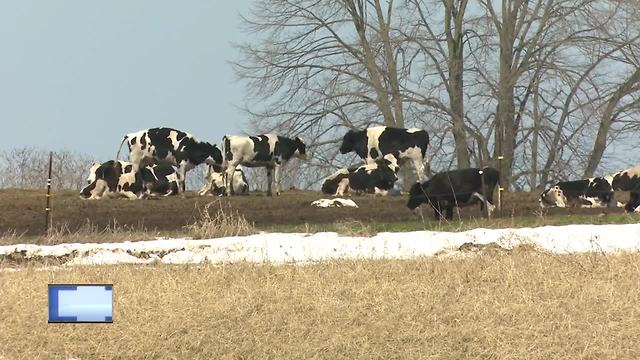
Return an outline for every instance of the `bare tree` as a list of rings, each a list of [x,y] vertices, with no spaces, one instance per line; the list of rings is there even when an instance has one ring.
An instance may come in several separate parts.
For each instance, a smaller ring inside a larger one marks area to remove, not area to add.
[[[542,187],[554,179],[591,175],[598,167],[610,146],[637,132],[640,126],[634,118],[638,113],[638,55],[637,3],[625,0],[407,0],[400,2],[373,0],[343,0],[335,2],[304,0],[258,0],[244,23],[255,37],[251,42],[239,46],[242,57],[234,66],[239,77],[247,86],[251,131],[275,131],[303,136],[311,145],[312,160],[293,169],[290,175],[301,187],[314,186],[337,165],[353,164],[356,158],[336,155],[343,129],[381,124],[404,127],[415,126],[428,130],[432,136],[428,157],[433,168],[468,167],[472,163],[498,166],[498,156],[504,156],[501,166],[502,184],[517,189]]]
[[[0,151],[0,188],[39,189],[45,189],[48,171],[49,159],[49,151],[28,147]],[[52,187],[55,189],[78,190],[85,184],[89,169],[93,161],[86,156],[66,151],[57,151],[53,153],[52,172]]]

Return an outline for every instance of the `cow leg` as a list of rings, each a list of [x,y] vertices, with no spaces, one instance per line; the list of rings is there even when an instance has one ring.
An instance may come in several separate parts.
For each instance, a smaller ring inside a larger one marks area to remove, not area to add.
[[[210,191],[212,190],[211,178],[212,170],[212,166],[208,165],[207,171],[205,175],[205,179],[204,184],[200,191],[199,190],[199,195],[202,196],[206,194]]]
[[[425,167],[423,163],[423,159],[421,158],[419,159],[413,159],[413,161],[416,171],[417,176],[420,182],[421,183],[425,181],[426,181]]]
[[[267,189],[267,196],[272,196],[272,175],[273,167],[267,166],[267,182],[268,180]]]
[[[344,178],[346,179],[343,179],[339,182],[335,196],[343,197],[344,196],[345,192],[348,192],[348,188],[349,182],[348,178]]]
[[[233,177],[235,173],[238,163],[236,162],[231,162],[227,164],[227,166],[223,175],[223,182],[225,189],[226,195],[235,195],[233,187]]]
[[[453,216],[453,206],[449,205],[446,209],[446,219],[448,220],[452,220]]]
[[[179,185],[180,191],[184,193],[186,189],[186,173],[187,171],[186,164],[182,163],[183,164],[180,164],[177,170],[179,177]]]
[[[280,184],[281,179],[281,175],[282,167],[284,164],[284,163],[280,164],[276,164],[275,167],[275,177],[276,195],[279,196],[280,196],[281,192],[281,182]]]

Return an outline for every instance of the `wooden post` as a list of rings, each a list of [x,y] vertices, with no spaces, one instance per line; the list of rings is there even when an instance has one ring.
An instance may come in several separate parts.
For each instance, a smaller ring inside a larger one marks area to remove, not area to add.
[[[52,165],[52,158],[53,152],[50,152],[48,172],[47,185],[46,201],[45,214],[46,218],[45,223],[45,234],[48,235],[51,224],[51,205],[50,201],[51,195],[51,187]]]

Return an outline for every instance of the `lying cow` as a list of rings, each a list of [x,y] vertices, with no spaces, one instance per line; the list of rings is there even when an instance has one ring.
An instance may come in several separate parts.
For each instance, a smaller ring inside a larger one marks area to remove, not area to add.
[[[570,205],[576,205],[580,207],[600,207],[615,206],[614,191],[609,181],[603,177],[595,177],[595,178],[573,181],[569,181],[559,182],[542,192],[539,199],[539,203],[542,208],[551,207],[557,207],[564,208]]]
[[[225,170],[225,188],[227,195],[233,195],[235,191],[234,186],[226,186],[233,175],[238,165],[249,167],[265,167],[267,170],[268,186],[267,192],[268,196],[272,196],[272,171],[275,170],[276,195],[280,195],[281,191],[281,186],[280,181],[282,169],[292,158],[306,159],[306,145],[297,137],[293,139],[273,134],[263,134],[265,135],[247,136],[239,136],[225,135],[223,138],[223,144],[224,160],[223,167]]]
[[[407,206],[409,209],[414,210],[423,203],[428,203],[434,210],[436,220],[442,218],[444,210],[446,213],[446,219],[453,219],[453,207],[463,207],[475,204],[479,202],[482,211],[484,208],[484,201],[487,201],[488,212],[491,213],[495,207],[493,205],[493,193],[499,178],[499,173],[496,169],[490,168],[479,169],[477,168],[464,169],[438,173],[434,175],[431,179],[421,184],[414,184],[410,190],[409,199]],[[484,189],[482,185],[484,179]],[[482,195],[486,193],[486,198]]]
[[[224,184],[224,173],[212,171],[210,166],[205,178],[205,184],[199,193],[201,196],[209,194],[220,196],[224,195],[227,192]],[[236,194],[246,195],[249,191],[248,182],[242,169],[237,168],[232,179],[232,183]]]
[[[106,197],[111,197],[124,196],[130,199],[138,199],[150,196],[168,196],[178,194],[180,180],[179,175],[174,168],[168,165],[162,164],[141,168],[136,172],[134,164],[122,161],[115,161],[111,160],[104,163],[95,163],[90,169],[87,181],[88,185],[81,190],[80,194],[82,198],[89,199],[100,199]]]
[[[631,192],[629,201],[625,204],[625,210],[628,212],[636,212],[640,213],[640,185],[633,190]]]
[[[185,190],[185,181],[186,172],[201,164],[206,163],[215,167],[219,170],[223,160],[221,151],[216,146],[206,142],[199,141],[191,134],[170,128],[161,127],[142,130],[125,135],[120,146],[116,159],[118,158],[123,143],[126,141],[130,152],[129,161],[137,167],[141,167],[161,163],[177,166],[181,181],[180,185],[181,191]]]
[[[424,159],[429,140],[429,136],[426,131],[415,128],[407,129],[382,126],[378,126],[358,131],[350,130],[344,135],[340,150],[340,154],[345,154],[353,151],[367,163],[372,163],[376,160],[381,159],[384,155],[393,154],[397,159],[401,166],[408,161],[412,161],[415,167],[417,175],[420,181],[424,181],[425,177]]]
[[[360,191],[379,194],[386,194],[386,191],[392,189],[397,179],[397,172],[399,168],[396,158],[393,155],[389,154],[371,164],[367,164],[357,167],[352,167],[338,170],[333,174],[326,178],[322,186],[323,193],[342,197],[350,189],[358,192]]]

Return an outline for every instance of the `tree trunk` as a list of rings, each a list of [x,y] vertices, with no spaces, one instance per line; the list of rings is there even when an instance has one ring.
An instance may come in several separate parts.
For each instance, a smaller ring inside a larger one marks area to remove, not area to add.
[[[364,17],[364,4],[359,0],[357,6],[354,0],[346,0],[345,4],[351,17],[359,38],[362,48],[362,56],[361,60],[367,71],[373,88],[376,93],[376,103],[383,116],[386,126],[397,126],[396,122],[388,96],[387,92],[383,84],[383,79],[378,69],[376,62],[375,55],[366,36],[366,25]]]
[[[445,29],[447,40],[448,52],[449,52],[447,61],[449,76],[448,80],[450,107],[453,127],[452,129],[458,166],[461,169],[470,167],[470,161],[466,133],[465,129],[463,81],[464,65],[463,55],[464,51],[462,38],[463,32],[463,24],[464,10],[466,6],[466,0],[462,0],[460,4],[460,8],[457,12],[452,0],[446,1],[445,18]],[[451,25],[452,19],[455,27],[452,34]]]
[[[585,178],[593,177],[596,170],[603,156],[606,146],[606,141],[615,117],[614,113],[616,108],[620,102],[622,98],[630,93],[635,85],[640,81],[640,68],[637,68],[633,74],[616,90],[608,102],[602,117],[591,154],[588,161],[584,174]]]

